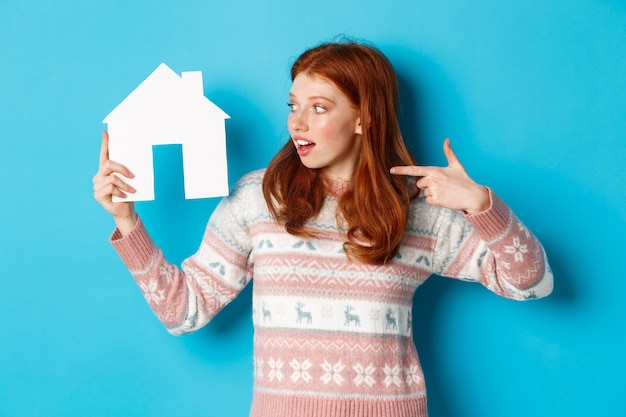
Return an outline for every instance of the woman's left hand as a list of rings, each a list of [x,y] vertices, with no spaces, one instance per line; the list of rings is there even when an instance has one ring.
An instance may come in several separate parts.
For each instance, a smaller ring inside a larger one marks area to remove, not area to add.
[[[455,210],[462,210],[469,214],[475,214],[488,209],[490,205],[490,199],[488,190],[471,179],[463,166],[451,148],[450,142],[447,138],[442,146],[448,163],[448,167],[420,166],[397,166],[390,169],[391,174],[412,176],[416,178],[416,184],[423,192],[427,203]]]

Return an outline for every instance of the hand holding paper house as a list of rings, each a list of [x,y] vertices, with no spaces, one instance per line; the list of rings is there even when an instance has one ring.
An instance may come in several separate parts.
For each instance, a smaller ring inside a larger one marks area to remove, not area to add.
[[[223,196],[228,194],[227,168],[225,134],[225,121],[229,116],[203,95],[202,72],[183,72],[181,78],[165,64],[160,64],[154,72],[150,75],[105,118],[103,122],[108,124],[110,159],[126,166],[136,176],[126,181],[138,191],[125,199],[114,197],[114,201],[139,201],[154,200],[154,177],[152,145],[182,144],[185,198],[190,199]]]

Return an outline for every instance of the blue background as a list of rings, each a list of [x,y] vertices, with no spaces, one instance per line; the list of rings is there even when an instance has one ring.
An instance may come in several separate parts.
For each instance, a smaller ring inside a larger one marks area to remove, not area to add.
[[[388,55],[400,75],[403,133],[419,160],[425,164],[444,164],[441,142],[447,136],[474,179],[493,187],[543,242],[556,276],[555,292],[547,299],[524,303],[501,299],[479,286],[438,278],[431,279],[416,294],[414,327],[428,386],[432,417],[549,416],[625,416],[624,387],[626,364],[624,241],[626,234],[626,190],[624,178],[626,116],[626,2],[621,0],[523,1],[386,1],[374,0],[298,2],[273,1],[21,1],[0,1],[0,218],[0,416],[247,416],[252,389],[251,314],[249,289],[209,325],[197,333],[180,338],[170,336],[150,312],[140,292],[107,241],[114,223],[93,199],[91,179],[97,169],[102,119],[162,61],[176,71],[203,70],[205,94],[233,118],[227,122],[230,183],[246,172],[265,166],[285,138],[290,63],[303,49],[341,33],[370,40]],[[157,201],[137,204],[151,234],[171,261],[179,262],[196,249],[216,199],[186,201],[183,197],[180,147],[156,148]]]

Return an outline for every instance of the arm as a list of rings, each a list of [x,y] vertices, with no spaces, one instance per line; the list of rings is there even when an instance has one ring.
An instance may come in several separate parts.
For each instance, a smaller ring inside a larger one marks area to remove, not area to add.
[[[520,222],[506,204],[487,188],[475,183],[468,175],[446,139],[444,143],[444,150],[448,163],[448,167],[430,167],[416,166],[392,167],[391,174],[416,176],[416,185],[422,190],[426,203],[448,209],[441,218],[437,242],[433,256],[433,272],[445,276],[480,282],[488,288],[503,296],[516,299],[525,299],[542,297],[552,292],[553,278],[541,245],[531,232]]]
[[[433,257],[433,271],[439,275],[480,283],[497,294],[511,299],[524,300],[545,297],[553,290],[553,277],[541,244],[526,226],[520,222],[511,210],[499,197],[489,190],[490,207],[483,212],[472,215],[465,214],[460,211],[446,210],[439,229],[437,242]]]
[[[159,248],[152,242],[140,218],[128,235],[124,236],[117,228],[111,238],[112,244],[138,284],[153,311],[170,333],[177,335],[193,332],[208,323],[222,308],[236,297],[251,279],[250,266],[248,262],[248,254],[250,250],[250,239],[230,213],[231,200],[225,198],[216,209],[208,223],[199,250],[183,262],[180,268],[168,262]]]
[[[241,224],[231,213],[236,198],[232,196],[223,200],[211,217],[198,252],[193,256],[184,261],[180,269],[166,260],[161,251],[155,245],[135,211],[133,203],[126,202],[116,203],[112,201],[113,195],[124,197],[135,190],[125,182],[123,178],[132,178],[133,174],[124,166],[108,159],[108,132],[103,132],[99,169],[93,179],[94,187],[94,197],[113,218],[117,227],[111,238],[111,242],[137,282],[153,311],[171,333],[180,334],[191,332],[203,326],[225,305],[237,296],[249,280],[247,257],[249,250],[249,238]]]

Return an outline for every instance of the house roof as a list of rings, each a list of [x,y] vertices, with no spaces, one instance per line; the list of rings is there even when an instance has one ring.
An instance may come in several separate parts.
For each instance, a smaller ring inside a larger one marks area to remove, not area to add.
[[[131,118],[139,121],[143,119],[154,119],[158,120],[164,117],[208,117],[226,119],[230,116],[204,96],[202,81],[202,73],[198,71],[192,72],[183,72],[181,77],[166,65],[162,63],[116,107],[104,118],[103,123],[110,123],[120,118]]]

